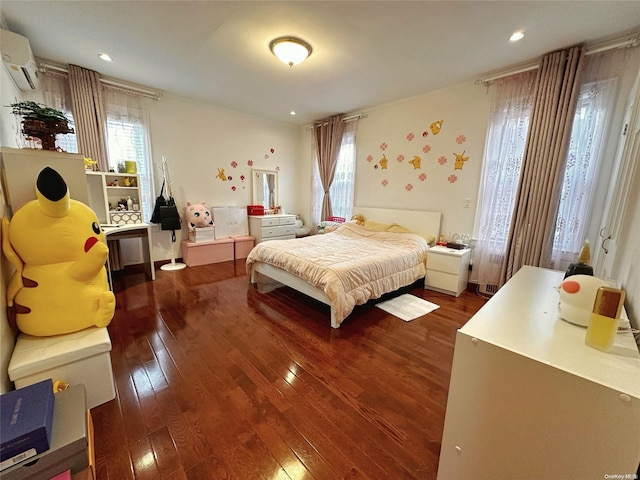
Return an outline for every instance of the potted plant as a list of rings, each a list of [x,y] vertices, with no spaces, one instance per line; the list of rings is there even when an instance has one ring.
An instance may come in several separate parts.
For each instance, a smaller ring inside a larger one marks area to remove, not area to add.
[[[24,101],[9,105],[12,109],[13,114],[22,116],[22,133],[27,136],[39,138],[41,141],[43,150],[56,150],[55,141],[57,134],[61,134],[74,133],[74,130],[68,126],[68,118],[60,111],[37,103],[32,101]]]

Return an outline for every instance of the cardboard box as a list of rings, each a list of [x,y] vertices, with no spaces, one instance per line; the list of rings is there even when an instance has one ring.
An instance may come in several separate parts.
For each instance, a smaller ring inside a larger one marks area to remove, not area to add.
[[[50,449],[54,406],[53,381],[49,378],[34,384],[8,392],[0,396],[0,471]]]
[[[73,474],[84,470],[89,466],[87,412],[85,390],[83,385],[75,385],[55,395],[51,442],[49,450],[2,472],[2,480],[48,480],[57,475],[68,470]]]

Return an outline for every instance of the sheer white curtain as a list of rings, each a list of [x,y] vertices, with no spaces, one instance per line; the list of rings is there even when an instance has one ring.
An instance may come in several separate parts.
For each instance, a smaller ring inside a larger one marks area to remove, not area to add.
[[[343,217],[348,220],[352,217],[354,197],[354,189],[356,165],[356,136],[358,123],[358,119],[345,121],[345,130],[343,134],[338,162],[334,176],[334,180],[330,188],[330,193],[333,216]]]
[[[562,190],[552,254],[548,266],[554,269],[565,270],[578,256],[585,239],[589,237],[588,233],[591,221],[598,221],[602,210],[595,204],[597,185],[606,185],[610,172],[605,170],[607,164],[612,165],[603,155],[605,145],[610,136],[611,121],[614,114],[621,78],[627,71],[631,74],[637,71],[639,49],[618,49],[587,56],[581,77],[580,91],[576,108]]]
[[[49,70],[45,70],[41,77],[41,84],[45,105],[56,109],[64,113],[69,120],[69,126],[75,130],[74,120],[73,116],[68,78],[66,73]],[[65,152],[72,153],[78,153],[76,133],[72,134],[60,134],[56,136],[56,146]]]
[[[480,285],[498,285],[506,249],[529,125],[529,120],[533,105],[533,91],[536,75],[535,70],[498,80],[492,84],[494,98],[491,109],[485,149],[474,235],[477,239],[474,255],[471,281]]]
[[[125,161],[135,160],[140,181],[140,185],[145,221],[149,221],[154,208],[153,175],[152,163],[150,157],[149,120],[148,113],[145,108],[146,99],[140,95],[127,90],[110,87],[105,87],[104,93],[108,135],[107,142],[109,169],[113,171],[118,171],[118,164]]]

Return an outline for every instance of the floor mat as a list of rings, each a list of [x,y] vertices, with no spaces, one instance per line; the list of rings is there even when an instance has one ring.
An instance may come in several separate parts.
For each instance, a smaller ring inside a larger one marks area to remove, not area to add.
[[[386,301],[376,304],[377,307],[405,321],[410,321],[414,319],[427,314],[438,308],[440,306],[410,294],[404,294]]]

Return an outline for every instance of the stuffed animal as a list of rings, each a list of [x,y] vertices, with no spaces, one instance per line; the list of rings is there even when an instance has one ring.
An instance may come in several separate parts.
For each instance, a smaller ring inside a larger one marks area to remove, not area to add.
[[[363,226],[365,223],[365,217],[361,214],[354,214],[351,219],[351,221],[355,222],[358,225]]]
[[[188,227],[191,232],[196,228],[214,227],[214,223],[209,209],[204,201],[198,204],[194,204],[188,201],[185,210],[185,216],[188,222]]]
[[[36,199],[25,204],[17,210],[10,221],[4,217],[2,221],[2,246],[6,257],[16,269],[9,283],[7,291],[7,306],[12,307],[19,331],[36,336],[47,336],[70,333],[94,326],[105,327],[110,323],[115,311],[115,295],[109,290],[105,265],[108,254],[108,248],[96,214],[85,204],[71,199],[66,184],[61,176],[49,166],[39,173],[36,184]]]
[[[593,309],[597,291],[600,287],[609,285],[605,281],[596,277],[588,275],[578,274],[565,278],[560,285],[558,289],[560,299],[558,307],[558,311],[559,317],[571,323],[582,326],[588,326],[591,314]]]

